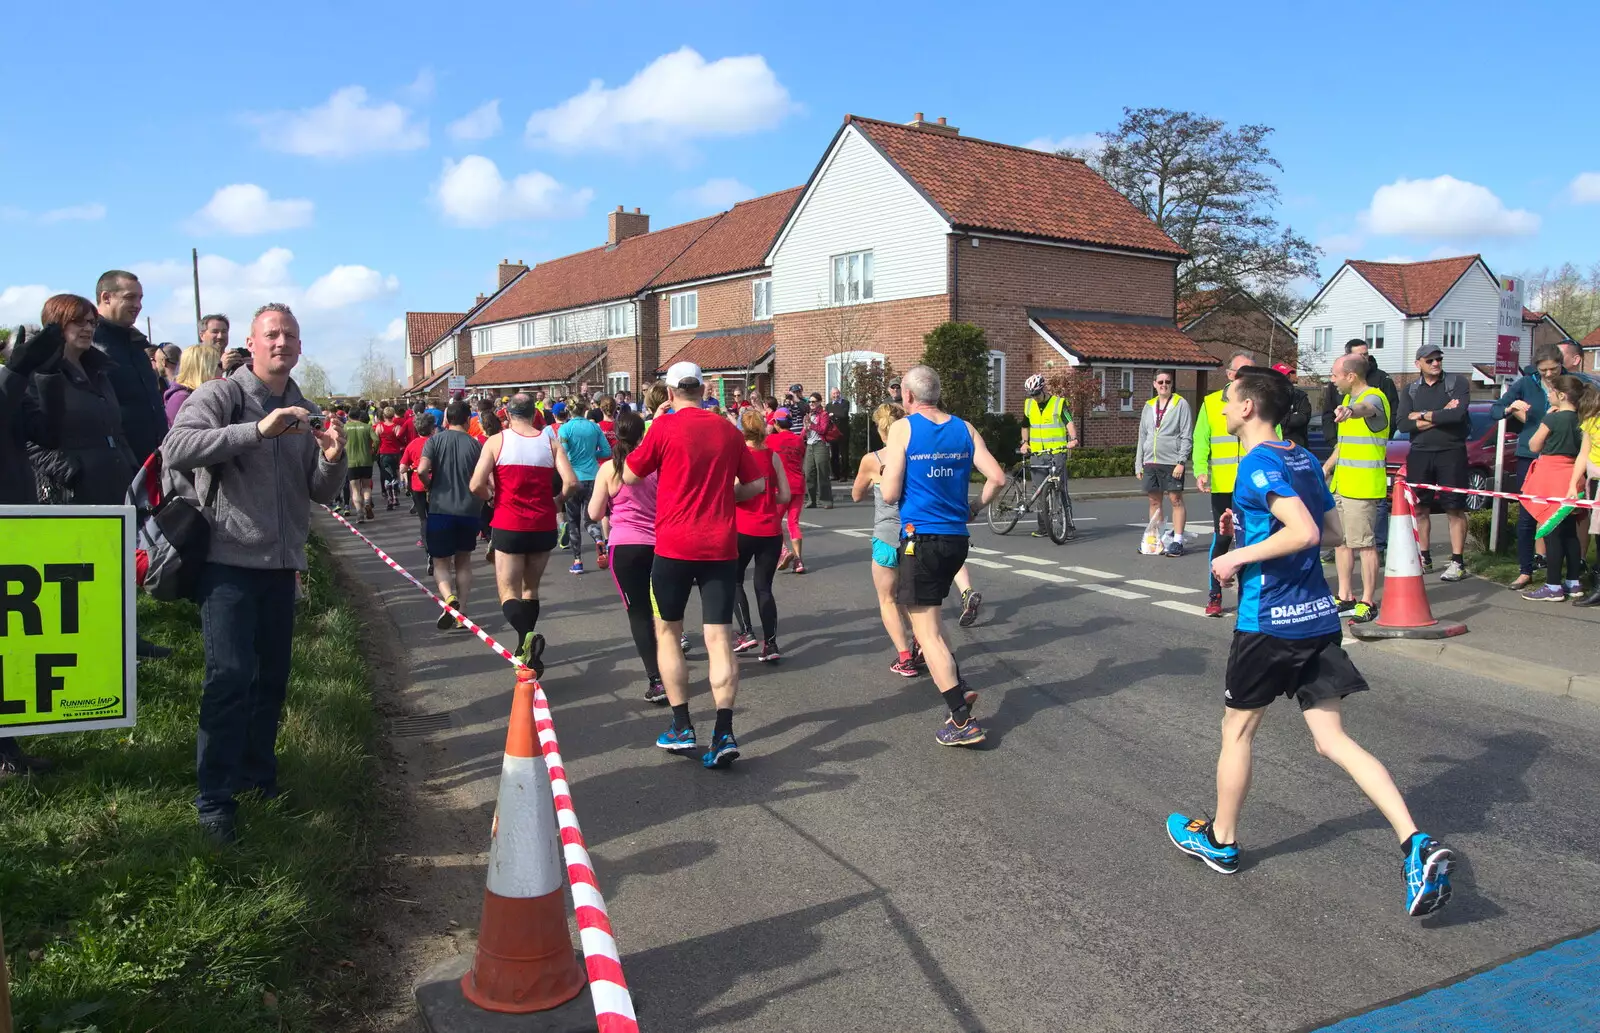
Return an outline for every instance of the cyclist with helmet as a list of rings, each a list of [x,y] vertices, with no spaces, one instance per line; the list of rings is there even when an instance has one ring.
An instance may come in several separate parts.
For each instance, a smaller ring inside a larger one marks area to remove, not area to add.
[[[1030,457],[1029,468],[1047,477],[1053,471],[1059,478],[1059,491],[1063,509],[1070,513],[1070,505],[1067,495],[1067,450],[1078,446],[1078,432],[1063,397],[1046,394],[1044,375],[1036,373],[1025,380],[1024,387],[1027,397],[1023,407],[1027,422],[1022,429],[1020,452]],[[1040,538],[1048,537],[1046,510],[1041,506],[1038,511],[1038,527],[1031,537]],[[1075,527],[1069,520],[1067,531],[1069,539],[1077,536]]]

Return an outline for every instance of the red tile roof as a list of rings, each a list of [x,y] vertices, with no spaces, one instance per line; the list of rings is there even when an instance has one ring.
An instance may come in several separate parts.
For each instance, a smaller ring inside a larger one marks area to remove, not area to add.
[[[739,203],[719,218],[651,282],[658,287],[758,269],[763,266],[766,254],[789,215],[804,188],[796,187]]]
[[[406,335],[409,354],[414,355],[424,354],[436,344],[447,332],[464,318],[467,313],[421,312],[406,312],[405,317]]]
[[[1549,314],[1542,311],[1533,311],[1524,306],[1523,309],[1523,322],[1536,323],[1541,321]]]
[[[1049,334],[1056,344],[1088,364],[1116,364],[1120,362],[1155,363],[1183,366],[1216,367],[1218,361],[1174,326],[1134,322],[1111,322],[1063,318],[1030,312],[1030,317]]]
[[[1346,265],[1352,268],[1388,299],[1405,316],[1424,316],[1433,310],[1450,289],[1482,256],[1473,255],[1411,263],[1381,263],[1347,259]]]
[[[597,361],[607,349],[601,346],[563,349],[544,349],[534,352],[515,353],[486,362],[469,377],[468,384],[472,387],[493,387],[531,385],[568,382]]]
[[[849,115],[845,124],[855,126],[957,226],[1182,256],[1183,249],[1082,161],[1031,149]]]
[[[1600,346],[1600,328],[1596,328],[1581,340],[1580,344],[1585,347],[1593,347]]]
[[[712,331],[697,335],[661,364],[656,371],[659,375],[677,361],[690,361],[695,363],[705,372],[743,372],[763,359],[774,350],[773,328],[770,322],[726,331]]]

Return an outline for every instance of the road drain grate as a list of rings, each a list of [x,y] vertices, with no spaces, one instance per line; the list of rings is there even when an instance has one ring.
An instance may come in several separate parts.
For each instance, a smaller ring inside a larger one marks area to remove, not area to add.
[[[450,715],[446,713],[433,713],[407,716],[394,720],[391,725],[391,734],[397,737],[416,737],[426,735],[449,728],[451,723]]]

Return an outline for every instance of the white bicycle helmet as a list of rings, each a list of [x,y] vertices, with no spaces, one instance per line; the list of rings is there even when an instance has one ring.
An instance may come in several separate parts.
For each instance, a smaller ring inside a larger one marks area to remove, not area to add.
[[[1042,374],[1035,373],[1027,378],[1024,383],[1024,387],[1025,393],[1031,395],[1044,389],[1045,381]]]

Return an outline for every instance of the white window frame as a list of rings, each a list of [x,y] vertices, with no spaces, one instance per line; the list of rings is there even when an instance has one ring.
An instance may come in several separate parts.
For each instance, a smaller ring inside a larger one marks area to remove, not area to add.
[[[772,319],[772,282],[771,277],[754,280],[752,286],[752,320]]]
[[[536,325],[534,321],[530,320],[517,323],[518,335],[518,350],[528,350],[534,348],[536,343]]]
[[[1120,372],[1121,391],[1126,392],[1126,396],[1120,399],[1120,412],[1133,412],[1133,396],[1134,370],[1130,368],[1122,368]]]
[[[577,339],[572,314],[564,314],[549,317],[549,337],[551,345],[574,343]]]
[[[1363,331],[1363,339],[1367,342],[1369,349],[1375,351],[1383,348],[1385,339],[1385,321],[1364,324]]]
[[[829,270],[830,296],[833,305],[855,304],[872,301],[875,293],[875,266],[874,255],[871,250],[866,250],[835,255],[830,258]]]
[[[491,338],[489,328],[476,328],[471,331],[472,354],[476,355],[488,353]]]
[[[1442,320],[1440,346],[1445,349],[1459,349],[1465,347],[1465,328],[1466,324],[1464,320]]]
[[[634,332],[633,307],[631,302],[607,306],[605,311],[606,333],[607,338],[616,338],[632,336]]]
[[[1326,355],[1331,352],[1333,344],[1333,326],[1315,328],[1313,332],[1314,338],[1313,351],[1320,355]]]
[[[621,391],[631,390],[631,374],[626,372],[614,372],[607,375],[607,394],[614,396]]]
[[[825,358],[823,397],[826,401],[832,398],[832,390],[838,388],[843,396],[851,402],[852,409],[859,408],[859,400],[852,396],[845,381],[847,371],[855,365],[886,361],[884,354],[871,351],[850,351],[830,354]]]
[[[1005,375],[1006,371],[1006,352],[992,349],[989,353],[989,388],[986,404],[986,411],[992,413],[1004,413],[1006,409]]]
[[[674,331],[698,328],[698,291],[688,291],[669,295],[669,330]]]

